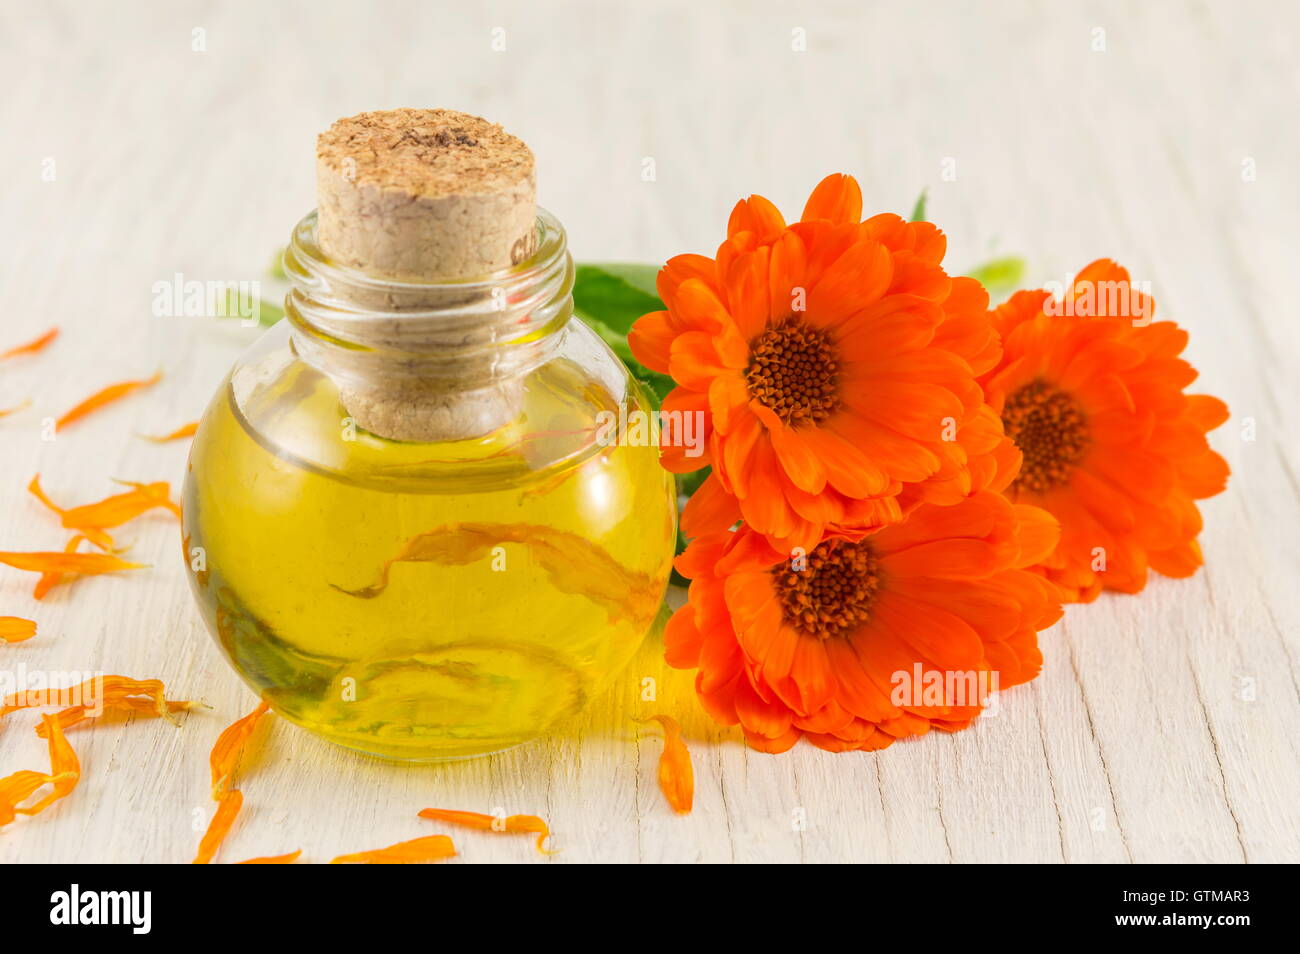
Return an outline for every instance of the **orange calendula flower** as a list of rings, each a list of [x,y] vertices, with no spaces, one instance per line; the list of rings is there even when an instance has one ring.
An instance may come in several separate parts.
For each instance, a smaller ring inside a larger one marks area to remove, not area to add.
[[[52,328],[44,334],[33,340],[0,353],[0,360],[5,360],[22,355],[37,353],[49,345],[59,334],[58,328]]]
[[[42,491],[39,474],[34,476],[28,486],[28,491],[49,509],[60,515],[62,527],[77,530],[102,549],[111,549],[113,538],[104,531],[121,525],[150,510],[157,508],[167,509],[180,519],[181,509],[170,499],[170,485],[166,482],[141,483],[125,481],[114,481],[133,489],[96,502],[68,509],[59,507]]]
[[[679,814],[688,814],[692,811],[694,791],[694,773],[689,751],[682,739],[680,725],[669,715],[654,715],[637,722],[658,721],[664,732],[664,746],[658,765],[658,778],[661,790],[675,812]]]
[[[0,621],[0,642],[13,643],[22,642],[35,636],[37,632],[37,625],[35,621],[13,616],[1,616]]]
[[[1053,514],[1061,524],[1060,545],[1043,559],[1039,570],[1060,587],[1067,601],[1091,601],[1104,588],[1130,593],[1143,589],[1150,569],[1170,577],[1189,577],[1203,562],[1197,538],[1203,524],[1195,501],[1221,492],[1230,472],[1223,458],[1209,448],[1205,434],[1228,419],[1228,407],[1216,397],[1183,393],[1198,374],[1181,356],[1189,336],[1172,321],[1153,322],[1154,302],[1134,286],[1127,271],[1109,260],[1098,260],[1080,272],[1062,301],[1045,291],[1021,292],[991,313],[1006,348],[1000,362],[982,379],[990,402],[1024,455],[1024,467],[1005,493],[1014,501],[1038,505]]]
[[[1000,470],[1014,469],[1017,456],[974,378],[998,360],[999,344],[987,317],[987,292],[972,278],[950,278],[941,266],[947,242],[935,225],[882,214],[861,222],[862,197],[851,177],[834,175],[817,185],[798,222],[788,226],[772,204],[758,195],[737,204],[716,258],[685,254],[671,259],[659,274],[658,291],[668,308],[639,318],[628,338],[635,356],[649,368],[672,375],[678,385],[663,403],[666,413],[697,414],[705,421],[706,449],[696,456],[665,427],[662,461],[673,472],[689,472],[711,464],[712,472],[683,512],[683,529],[689,537],[727,528],[740,519],[782,548],[815,546],[827,526],[864,533],[898,521],[921,502],[950,503],[984,488]]]
[[[950,731],[966,727],[982,710],[990,693],[1029,681],[1041,666],[1036,634],[1060,617],[1060,605],[1054,587],[1026,568],[1040,561],[1057,543],[1057,525],[1045,510],[1013,504],[999,493],[984,491],[951,506],[921,505],[904,521],[860,540],[832,534],[805,556],[790,559],[749,528],[699,537],[678,560],[678,569],[691,580],[688,603],[671,618],[665,633],[666,659],[675,668],[697,668],[696,690],[707,711],[722,724],[741,724],[750,745],[767,752],[784,752],[802,736],[827,750],[878,749],[933,727]]]
[[[332,860],[330,864],[348,864],[355,863],[378,864],[405,864],[435,861],[452,857],[458,854],[450,837],[443,835],[434,835],[414,839],[398,843],[385,848],[338,856]]]
[[[109,404],[126,397],[133,393],[157,384],[162,378],[161,371],[148,379],[127,381],[106,387],[83,401],[57,419],[55,423],[55,431],[61,430],[66,426]]]
[[[75,553],[75,544],[81,541],[73,539],[66,552],[0,552],[0,563],[19,569],[43,574],[33,594],[38,600],[66,574],[79,575],[95,575],[133,569],[144,568],[145,564],[129,562],[109,553]]]
[[[545,850],[544,844],[550,833],[546,822],[537,816],[525,815],[498,816],[475,812],[429,808],[420,811],[419,816],[426,819],[449,822],[449,823],[484,831],[534,834],[538,836],[536,846],[538,852],[549,855],[555,853]]]
[[[12,822],[17,814],[30,815],[38,814],[55,801],[67,796],[76,786],[80,777],[80,763],[75,753],[66,740],[58,723],[52,716],[44,715],[42,719],[47,731],[50,765],[50,774],[44,774],[28,770],[19,771],[0,780],[0,828]],[[50,792],[33,805],[22,807],[23,803],[45,785],[50,785]]]
[[[199,422],[193,421],[180,427],[166,435],[155,436],[149,435],[141,435],[147,440],[157,443],[166,443],[194,436],[196,434]]]

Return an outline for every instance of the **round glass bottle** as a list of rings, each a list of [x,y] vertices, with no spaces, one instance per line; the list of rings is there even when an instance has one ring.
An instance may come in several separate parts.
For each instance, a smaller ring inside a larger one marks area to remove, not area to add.
[[[519,265],[479,280],[430,284],[387,281],[331,263],[317,246],[314,213],[297,226],[284,260],[292,285],[285,316],[239,360],[205,412],[192,446],[183,493],[183,539],[192,586],[209,628],[232,666],[280,715],[336,743],[385,757],[413,760],[456,758],[496,751],[535,737],[582,707],[629,660],[657,616],[670,570],[676,522],[671,476],[658,465],[656,440],[634,439],[628,420],[652,418],[640,388],[600,338],[572,315],[573,266],[560,223],[539,209],[534,255]],[[365,429],[355,409],[380,404],[400,415],[408,394],[416,407],[434,389],[468,417],[492,417],[490,432],[463,440],[387,440]]]

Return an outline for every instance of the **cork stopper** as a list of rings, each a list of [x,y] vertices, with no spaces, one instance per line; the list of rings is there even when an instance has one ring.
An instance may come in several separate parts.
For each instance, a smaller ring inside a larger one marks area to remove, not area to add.
[[[535,162],[528,145],[481,117],[444,109],[399,109],[364,113],[337,121],[317,139],[317,244],[330,262],[385,280],[408,283],[448,283],[480,278],[527,260],[536,248]],[[390,313],[374,323],[363,344],[381,349],[437,351],[440,345],[462,357],[462,374],[445,374],[427,381],[400,374],[389,380],[353,382],[340,390],[344,406],[360,427],[389,439],[415,441],[459,440],[483,436],[515,417],[521,397],[519,383],[492,375],[499,359],[488,352],[499,329],[490,320],[479,327],[447,326],[439,342],[437,324],[406,322],[400,311],[429,312],[456,303],[446,285],[430,289],[427,297],[409,290],[377,300],[375,290],[356,290],[354,306]]]

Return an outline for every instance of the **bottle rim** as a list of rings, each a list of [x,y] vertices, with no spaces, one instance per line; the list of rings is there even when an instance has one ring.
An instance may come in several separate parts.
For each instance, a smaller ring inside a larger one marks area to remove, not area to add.
[[[536,220],[537,240],[533,255],[513,267],[470,279],[423,282],[379,277],[329,260],[316,242],[317,214],[313,210],[296,225],[284,254],[284,270],[292,286],[284,301],[294,348],[304,360],[345,384],[358,385],[384,377],[395,384],[423,382],[438,386],[472,388],[524,373],[544,361],[572,314],[572,296],[575,273],[564,228],[555,216],[539,207]]]
[[[536,240],[533,254],[520,263],[488,274],[466,278],[423,281],[378,276],[331,261],[321,249],[317,240],[318,211],[314,209],[302,218],[293,229],[283,260],[285,273],[294,286],[313,296],[332,298],[331,292],[364,289],[387,294],[396,298],[427,296],[445,290],[451,290],[462,294],[479,289],[489,292],[497,288],[528,287],[544,281],[562,266],[567,253],[567,233],[557,218],[544,208],[538,207],[535,224]]]

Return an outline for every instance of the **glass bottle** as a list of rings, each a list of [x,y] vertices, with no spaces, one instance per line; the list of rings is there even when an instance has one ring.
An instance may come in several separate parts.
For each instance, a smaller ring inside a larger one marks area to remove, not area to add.
[[[573,266],[559,221],[539,209],[535,252],[525,263],[481,279],[433,284],[388,281],[330,263],[317,246],[315,212],[298,224],[284,259],[291,282],[285,316],[239,360],[206,411],[193,443],[184,488],[183,542],[192,586],[208,626],[231,665],[281,716],[333,742],[385,757],[412,760],[458,758],[500,750],[546,732],[596,695],[631,657],[657,616],[668,578],[675,536],[674,485],[657,460],[657,441],[627,423],[652,410],[636,382],[600,338],[572,315]],[[348,409],[375,395],[397,414],[426,400],[431,390],[492,428],[481,436],[430,442],[384,439],[367,430]]]

